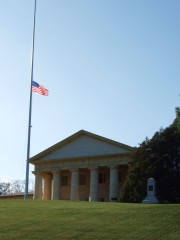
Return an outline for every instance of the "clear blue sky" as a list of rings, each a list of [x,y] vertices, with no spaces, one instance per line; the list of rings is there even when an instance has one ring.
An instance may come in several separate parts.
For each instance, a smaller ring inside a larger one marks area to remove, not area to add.
[[[175,118],[175,107],[180,106],[180,0],[55,0],[37,0],[35,56],[34,80],[49,89],[49,96],[45,97],[33,92],[32,130],[31,145],[31,157],[81,129],[133,146],[137,146],[147,137],[151,138],[156,131],[171,124]],[[0,5],[0,81],[1,85],[0,104],[0,179],[25,179],[25,173],[28,117],[31,62],[33,16],[34,0],[1,0]],[[33,174],[29,177],[33,179]]]

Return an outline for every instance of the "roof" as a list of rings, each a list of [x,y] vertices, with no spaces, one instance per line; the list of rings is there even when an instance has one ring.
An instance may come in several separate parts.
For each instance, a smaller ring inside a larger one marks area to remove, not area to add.
[[[100,142],[104,144],[114,146],[114,148],[120,149],[120,148],[127,152],[133,151],[131,150],[133,149],[132,147],[115,141],[101,136],[95,134],[84,130],[81,130],[68,137],[54,145],[50,147],[36,155],[30,158],[30,162],[33,163],[38,160],[41,160],[42,158],[46,158],[46,156],[48,156],[59,150],[60,151],[64,148],[70,145],[79,139],[83,137],[90,138],[88,139],[93,139],[93,141]],[[66,152],[68,151],[67,149]]]

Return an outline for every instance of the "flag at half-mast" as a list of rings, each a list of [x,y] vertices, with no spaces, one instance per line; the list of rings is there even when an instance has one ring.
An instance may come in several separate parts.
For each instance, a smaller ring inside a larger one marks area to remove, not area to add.
[[[42,95],[47,96],[48,96],[48,90],[46,88],[39,84],[34,81],[32,81],[32,91],[35,92],[36,92]]]

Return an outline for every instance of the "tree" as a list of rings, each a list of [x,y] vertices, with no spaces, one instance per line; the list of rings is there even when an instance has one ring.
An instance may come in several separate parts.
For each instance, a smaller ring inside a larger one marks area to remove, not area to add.
[[[10,183],[8,182],[0,182],[0,195],[7,194],[11,193],[10,192]]]
[[[10,187],[11,191],[11,193],[23,193],[25,188],[25,182],[21,180],[13,180],[11,183]]]
[[[176,107],[176,118],[172,125],[155,133],[151,140],[147,139],[140,144],[140,147],[135,149],[132,155],[132,164],[130,167],[129,173],[121,195],[122,201],[129,202],[141,202],[146,196],[147,190],[147,179],[151,177],[156,178],[157,188],[157,196],[160,202],[168,201],[172,203],[180,203],[180,129],[179,125],[180,121],[180,109]]]
[[[24,193],[25,189],[25,180],[13,180],[12,182],[11,180],[10,187],[10,192],[13,193]],[[29,192],[33,191],[34,187],[34,181],[30,179],[29,182]]]
[[[13,181],[5,182],[0,182],[0,195],[9,194],[24,193],[25,187],[25,180],[11,180]],[[33,192],[34,188],[34,181],[30,179],[29,182],[29,192]]]

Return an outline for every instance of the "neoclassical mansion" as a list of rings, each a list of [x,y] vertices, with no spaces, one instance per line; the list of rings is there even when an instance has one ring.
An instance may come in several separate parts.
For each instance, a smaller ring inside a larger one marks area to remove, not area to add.
[[[126,178],[130,161],[131,163],[130,154],[133,148],[124,144],[114,141],[92,133],[82,130],[81,130],[60,142],[40,153],[34,156],[30,159],[30,163],[34,165],[35,184],[34,199],[53,200],[70,200],[93,201],[118,201],[120,196],[120,192]]]

